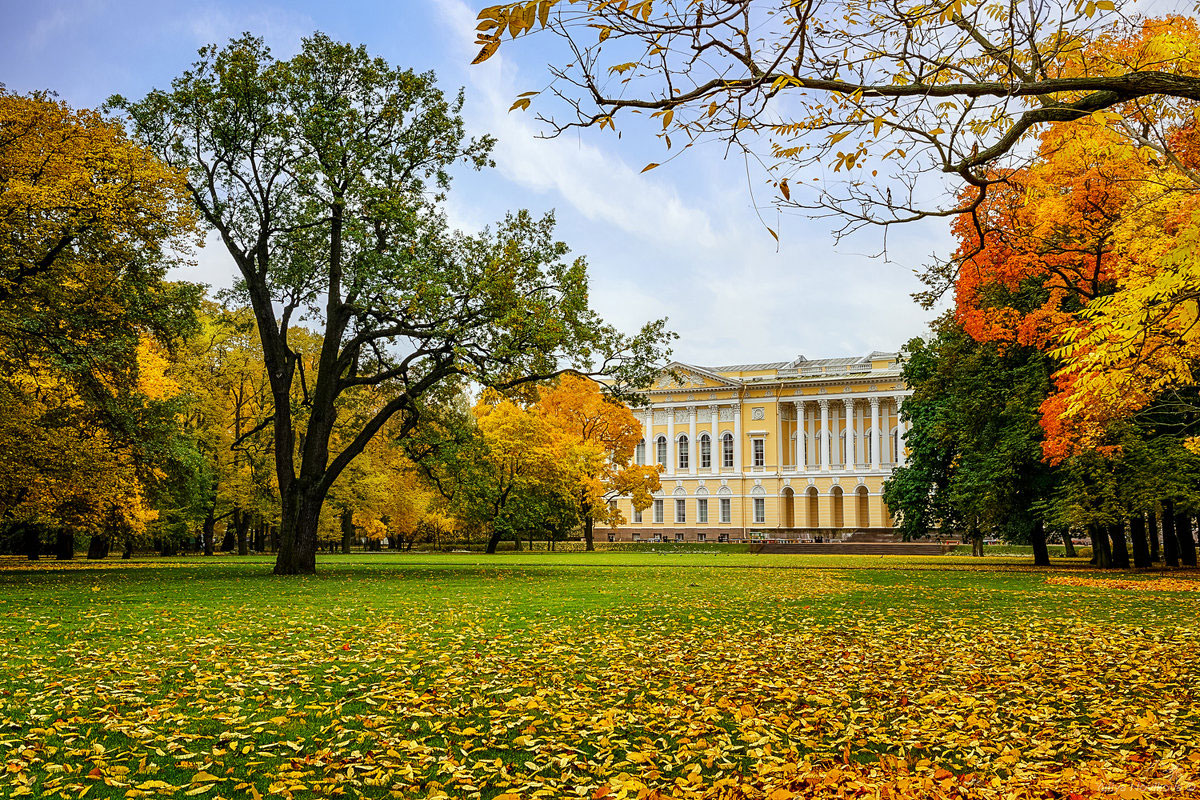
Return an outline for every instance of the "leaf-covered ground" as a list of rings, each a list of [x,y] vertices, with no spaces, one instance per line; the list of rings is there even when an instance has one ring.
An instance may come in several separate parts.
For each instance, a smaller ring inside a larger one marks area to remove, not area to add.
[[[327,561],[319,578],[276,580],[265,560],[176,560],[104,565],[0,562],[0,633],[6,644],[0,675],[0,748],[7,764],[0,786],[4,796],[106,797],[319,795],[386,797],[676,797],[911,796],[1189,796],[1200,772],[1200,594],[1195,573],[1174,573],[1164,591],[1149,591],[1076,569],[1048,575],[1017,564],[913,560],[732,557],[574,554],[567,556],[362,557]]]

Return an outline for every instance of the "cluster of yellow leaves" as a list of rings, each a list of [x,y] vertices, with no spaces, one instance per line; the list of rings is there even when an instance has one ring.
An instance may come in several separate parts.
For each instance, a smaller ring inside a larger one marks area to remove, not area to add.
[[[157,601],[147,606],[139,586],[108,580],[89,607],[66,610],[51,592],[76,597],[77,585],[53,586],[0,621],[0,634],[23,640],[0,667],[0,748],[8,767],[0,783],[11,795],[77,797],[94,785],[127,797],[333,794],[346,796],[647,798],[942,797],[1150,796],[1169,781],[1179,795],[1198,787],[1200,640],[1195,636],[1196,600],[1186,595],[1175,601],[1181,625],[1150,630],[1064,614],[997,619],[988,613],[911,613],[948,604],[960,610],[1013,594],[950,577],[952,591],[920,596],[895,581],[855,583],[856,573],[755,570],[588,569],[431,570],[411,569],[318,587],[324,610],[314,625],[312,610],[262,588],[180,603],[183,582],[156,581]],[[583,607],[585,597],[605,599],[603,614]],[[54,636],[59,643],[52,654],[33,646]]]
[[[1074,586],[1096,588],[1141,591],[1200,591],[1200,581],[1166,578],[1138,580],[1098,578],[1087,578],[1072,576],[1055,576],[1046,579],[1046,583],[1053,585]]]

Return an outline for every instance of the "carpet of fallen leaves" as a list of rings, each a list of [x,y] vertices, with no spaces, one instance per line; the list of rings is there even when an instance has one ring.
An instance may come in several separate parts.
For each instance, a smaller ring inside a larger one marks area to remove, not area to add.
[[[1132,580],[1113,578],[1093,578],[1073,576],[1054,576],[1047,579],[1047,583],[1053,585],[1076,586],[1107,589],[1115,589],[1141,591],[1200,591],[1200,579],[1193,580],[1164,578]]]
[[[262,796],[696,798],[886,797],[1181,797],[1200,791],[1200,597],[1169,585],[1152,596],[1112,580],[1049,587],[1037,573],[782,570],[391,567],[287,582],[248,569],[212,570],[193,564],[181,569],[9,569],[0,582],[0,630],[7,652],[0,671],[0,792],[13,797],[258,797]]]

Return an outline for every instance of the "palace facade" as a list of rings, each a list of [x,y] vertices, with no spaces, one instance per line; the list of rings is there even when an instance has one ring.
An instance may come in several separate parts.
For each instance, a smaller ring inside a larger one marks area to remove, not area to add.
[[[663,464],[662,487],[649,508],[635,511],[629,498],[615,500],[625,522],[607,533],[610,540],[740,542],[762,540],[840,539],[855,531],[887,531],[893,524],[880,492],[894,466],[903,465],[904,426],[897,413],[906,392],[895,353],[875,352],[863,357],[836,358],[710,367],[671,363],[647,392],[650,406],[635,411],[646,431],[635,455],[639,463]]]

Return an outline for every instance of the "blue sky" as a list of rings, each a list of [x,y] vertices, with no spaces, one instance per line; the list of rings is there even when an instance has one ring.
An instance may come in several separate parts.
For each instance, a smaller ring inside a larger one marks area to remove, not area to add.
[[[249,31],[264,37],[278,56],[294,53],[302,36],[316,30],[366,47],[397,65],[436,70],[444,90],[466,87],[466,117],[473,132],[490,132],[499,139],[494,171],[459,174],[447,206],[451,221],[473,230],[502,217],[506,209],[555,210],[561,238],[589,260],[593,303],[606,318],[631,331],[649,318],[667,316],[680,337],[674,355],[681,361],[706,365],[860,354],[898,348],[910,337],[923,334],[932,315],[916,306],[909,295],[921,287],[913,275],[936,252],[945,255],[951,246],[945,221],[914,225],[889,233],[887,261],[867,256],[881,249],[878,234],[865,233],[834,246],[830,222],[791,216],[778,220],[768,208],[760,212],[782,236],[779,244],[766,232],[752,203],[752,192],[763,195],[763,182],[739,156],[726,157],[719,144],[698,146],[649,173],[639,172],[647,162],[665,160],[662,145],[652,137],[589,131],[554,140],[539,139],[532,114],[507,111],[517,93],[545,85],[549,40],[529,39],[472,68],[473,16],[484,0],[403,0],[327,3],[212,3],[1,0],[5,23],[0,32],[0,80],[13,92],[50,88],[74,106],[95,106],[115,92],[135,98],[154,86],[165,86],[193,61],[197,47]],[[185,277],[219,286],[229,284],[232,264],[215,240],[199,254],[199,265]]]

